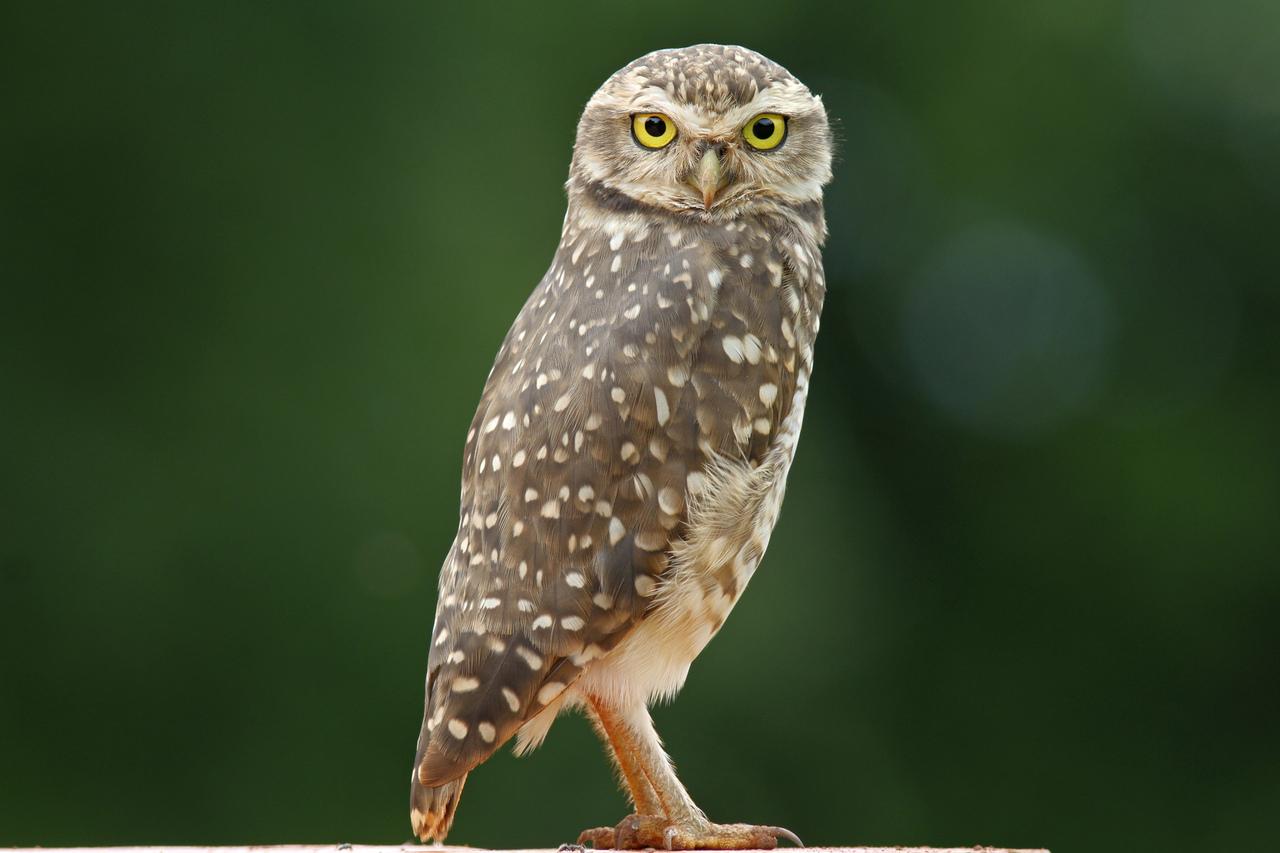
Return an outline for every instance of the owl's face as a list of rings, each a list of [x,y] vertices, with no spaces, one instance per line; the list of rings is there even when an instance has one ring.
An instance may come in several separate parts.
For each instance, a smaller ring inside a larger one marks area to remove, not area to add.
[[[741,47],[699,45],[687,48],[659,51],[642,57],[613,75],[590,100],[579,123],[570,187],[597,188],[652,206],[708,220],[730,219],[758,207],[804,204],[821,198],[821,189],[831,178],[832,140],[822,101],[784,69],[759,54]]]

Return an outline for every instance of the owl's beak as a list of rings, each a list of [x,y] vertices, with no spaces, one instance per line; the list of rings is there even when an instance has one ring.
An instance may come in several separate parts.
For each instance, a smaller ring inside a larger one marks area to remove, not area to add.
[[[718,192],[722,187],[723,176],[720,158],[715,148],[708,148],[703,154],[697,168],[693,183],[695,187],[702,195],[705,209],[710,209]]]

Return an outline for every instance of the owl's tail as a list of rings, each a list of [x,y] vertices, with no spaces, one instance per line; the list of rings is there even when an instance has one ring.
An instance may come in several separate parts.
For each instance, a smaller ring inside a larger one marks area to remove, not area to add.
[[[457,778],[438,786],[429,787],[420,782],[419,769],[415,767],[411,790],[411,819],[414,833],[423,843],[443,842],[451,827],[467,776],[465,773]]]

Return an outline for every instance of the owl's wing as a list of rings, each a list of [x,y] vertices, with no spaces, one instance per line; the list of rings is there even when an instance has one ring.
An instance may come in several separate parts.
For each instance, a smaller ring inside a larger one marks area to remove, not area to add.
[[[465,448],[460,529],[444,567],[429,663],[427,707],[418,757],[419,781],[431,787],[464,774],[558,697],[590,661],[607,654],[646,614],[684,528],[690,496],[706,485],[706,466],[717,457],[758,464],[787,416],[796,382],[794,338],[788,347],[786,259],[764,237],[749,265],[708,241],[686,248],[672,247],[660,264],[640,262],[646,251],[617,251],[618,244],[563,248],[513,325],[491,372]]]

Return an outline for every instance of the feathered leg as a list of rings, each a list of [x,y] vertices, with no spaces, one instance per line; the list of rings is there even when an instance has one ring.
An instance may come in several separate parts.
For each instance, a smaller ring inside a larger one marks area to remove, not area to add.
[[[635,761],[634,750],[630,745],[624,723],[616,713],[598,700],[589,697],[587,705],[589,715],[610,756],[626,785],[637,814],[644,815],[661,816],[666,814],[649,779]]]
[[[579,837],[579,844],[590,843],[597,848],[632,850],[651,848],[674,850],[712,850],[773,849],[782,837],[802,847],[800,840],[788,830],[779,827],[712,823],[696,805],[678,778],[644,705],[621,709],[611,708],[594,698],[591,704],[598,719],[610,721],[613,725],[607,736],[625,776],[627,766],[635,767],[650,785],[660,810],[655,814],[633,814],[615,826],[586,830]]]

